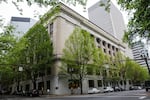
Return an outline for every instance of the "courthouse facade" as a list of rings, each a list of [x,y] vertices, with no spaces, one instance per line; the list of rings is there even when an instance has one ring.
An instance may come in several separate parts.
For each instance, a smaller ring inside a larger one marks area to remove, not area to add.
[[[61,3],[60,2],[59,9],[60,11],[52,16],[48,18],[47,17],[48,14],[52,13],[55,9],[51,9],[51,10],[47,12],[47,15],[45,15],[44,14],[43,19],[46,19],[44,23],[44,24],[48,29],[54,48],[54,53],[55,57],[60,58],[61,58],[65,42],[68,38],[75,28],[77,26],[81,27],[81,28],[86,30],[95,38],[95,42],[97,46],[103,50],[104,52],[105,53],[111,56],[113,56],[119,51],[123,53],[124,55],[126,52],[126,45],[124,45],[120,39],[118,39],[114,36],[109,34],[100,27],[99,27],[92,22],[82,16],[68,7]],[[42,89],[39,87],[43,84],[45,93],[47,89],[50,89],[50,94],[70,94],[71,92],[68,86],[69,82],[70,81],[68,81],[70,77],[67,77],[58,72],[61,66],[61,62],[58,58],[55,62],[54,66],[51,67],[50,72],[51,73],[46,73],[44,78],[43,79],[39,76],[39,77],[37,80],[37,88],[38,88]],[[95,76],[88,76],[88,78],[84,79],[83,82],[83,93],[87,93],[87,92],[90,87],[89,83],[90,84],[93,83],[93,87],[100,89],[104,88],[100,85],[101,79],[102,81],[101,77]],[[20,83],[23,84],[23,89],[27,90],[28,89],[32,89],[32,83],[29,79],[29,81],[23,82]],[[74,93],[80,93],[80,89],[78,88],[74,90]],[[44,79],[44,83],[42,80]]]

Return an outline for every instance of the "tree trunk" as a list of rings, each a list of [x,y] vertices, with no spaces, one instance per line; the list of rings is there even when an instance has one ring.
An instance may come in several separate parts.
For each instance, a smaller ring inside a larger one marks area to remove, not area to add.
[[[33,84],[34,89],[36,89],[36,79],[35,81],[34,79]]]
[[[83,93],[83,91],[82,86],[83,88],[82,81],[82,77],[80,73],[80,90],[82,95]]]
[[[33,85],[33,89],[36,89],[36,77],[33,73],[32,83]]]

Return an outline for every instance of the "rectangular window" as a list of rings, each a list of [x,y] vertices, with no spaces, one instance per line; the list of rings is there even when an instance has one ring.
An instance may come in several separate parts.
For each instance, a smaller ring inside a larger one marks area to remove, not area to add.
[[[96,71],[96,75],[100,75],[100,70],[97,69]]]
[[[30,85],[28,83],[25,87],[25,91],[29,91],[30,89]]]
[[[45,72],[44,71],[40,71],[42,72],[39,72],[39,77],[44,77],[45,76]]]
[[[50,89],[50,80],[46,82],[47,88],[48,89]]]
[[[104,53],[108,53],[107,52],[105,48],[103,49]]]
[[[94,80],[89,80],[89,87],[94,87]]]
[[[94,35],[92,34],[89,35],[92,37],[94,37]]]
[[[103,74],[102,72],[103,76],[107,77],[107,71],[105,70],[103,70]]]
[[[131,80],[129,80],[129,84],[132,84]]]
[[[109,51],[109,55],[111,55],[111,51]]]
[[[112,46],[112,50],[116,49],[114,48],[116,47]]]
[[[98,87],[102,87],[102,80],[97,80],[98,84]]]
[[[53,34],[53,23],[51,23],[49,28],[50,30],[50,36],[54,35]]]
[[[96,38],[97,43],[100,44],[101,40],[98,38]]]
[[[53,23],[51,23],[50,25],[49,23],[49,29],[50,39],[52,42],[53,38]]]
[[[93,75],[93,69],[89,67],[88,69],[87,67],[87,74],[89,75]]]
[[[80,85],[79,80],[74,79],[70,79],[69,81],[68,79],[68,88],[71,89],[71,88],[75,89],[81,86],[79,85],[79,83]]]
[[[47,68],[46,71],[47,75],[50,75],[51,73],[51,68]]]
[[[48,32],[48,25],[45,27]]]
[[[75,74],[79,72],[79,69],[78,68],[68,67],[67,68],[68,73],[73,74]]]
[[[44,82],[39,82],[38,85],[38,90],[42,90],[44,87]]]
[[[108,42],[108,47],[110,50],[110,44]]]

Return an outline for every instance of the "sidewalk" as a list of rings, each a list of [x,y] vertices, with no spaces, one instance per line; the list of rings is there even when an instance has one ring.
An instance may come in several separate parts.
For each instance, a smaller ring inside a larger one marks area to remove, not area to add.
[[[49,94],[51,95],[40,95],[40,97],[43,97],[54,98],[67,97],[81,97],[92,96],[88,94],[81,94],[83,95],[79,94],[71,94],[73,95],[69,94],[59,95],[55,95]]]

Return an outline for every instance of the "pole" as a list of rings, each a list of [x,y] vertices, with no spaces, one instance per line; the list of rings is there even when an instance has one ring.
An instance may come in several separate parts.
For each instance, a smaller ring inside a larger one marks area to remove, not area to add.
[[[0,92],[2,89],[2,75],[0,71]]]
[[[19,90],[20,85],[19,78],[19,71],[17,74],[17,93]]]
[[[148,62],[149,57],[148,52],[148,50],[142,50],[141,53],[142,51],[141,57],[144,59],[147,66],[148,72],[150,76],[150,68]]]
[[[73,93],[73,82],[74,84],[72,75],[73,73],[73,68],[71,67],[70,66],[69,71],[71,78],[70,82],[71,80],[71,86],[70,88],[71,92],[71,96]]]
[[[72,72],[72,67],[71,69],[71,94],[73,94],[73,83]]]
[[[145,60],[148,70],[150,76],[150,67],[149,66],[147,57],[145,57]]]

